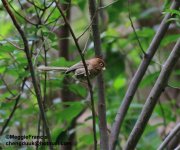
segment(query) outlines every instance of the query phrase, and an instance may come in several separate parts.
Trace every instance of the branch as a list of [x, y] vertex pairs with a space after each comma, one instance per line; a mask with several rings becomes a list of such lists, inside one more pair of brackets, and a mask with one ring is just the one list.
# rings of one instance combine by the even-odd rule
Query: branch
[[38, 8], [39, 10], [44, 11], [45, 8], [42, 8], [35, 4], [33, 1], [27, 0], [27, 2], [34, 6]]
[[94, 19], [96, 15], [97, 11], [96, 11], [91, 19], [91, 22], [90, 23], [83, 32], [84, 33], [80, 33], [82, 34], [78, 36], [77, 39], [78, 40], [89, 30], [92, 25]]
[[43, 66], [39, 66], [37, 69], [40, 71], [61, 71], [65, 72], [68, 68], [69, 67], [55, 67]]
[[[27, 39], [24, 32], [21, 28], [16, 19], [13, 13], [10, 9], [8, 4], [6, 0], [2, 0], [2, 2], [7, 11], [11, 18], [14, 24], [14, 25], [18, 31], [23, 41], [24, 47], [24, 49], [28, 63], [28, 66], [30, 71], [33, 84], [37, 99], [38, 103], [42, 118], [43, 122], [45, 126], [46, 133], [48, 138], [48, 141], [51, 142], [51, 137], [49, 129], [47, 122], [45, 113], [44, 108], [42, 104], [42, 98], [40, 88], [37, 81], [34, 69], [32, 62], [29, 48]], [[53, 150], [53, 147], [50, 143], [49, 148], [52, 150]]]
[[[102, 73], [97, 77], [98, 91], [98, 115], [99, 121], [100, 139], [100, 149], [103, 150], [108, 150], [109, 148], [108, 131], [107, 127], [106, 114], [106, 108], [105, 99], [104, 86], [103, 75]], [[94, 42], [95, 54], [97, 57], [101, 57], [101, 45], [100, 34], [98, 24], [98, 14], [96, 10], [96, 1], [94, 0], [89, 0], [89, 10], [92, 23], [92, 27], [93, 37]]]
[[141, 44], [138, 36], [136, 32], [136, 30], [133, 24], [133, 22], [131, 18], [131, 14], [130, 7], [129, 0], [128, 1], [128, 15], [131, 25], [132, 28], [134, 32], [136, 38], [138, 42], [140, 49], [146, 58], [146, 54]]
[[111, 2], [108, 4], [107, 5], [98, 7], [98, 11], [102, 9], [104, 9], [110, 6], [115, 4], [115, 3], [119, 1], [120, 0], [116, 0], [112, 2]]
[[173, 89], [180, 90], [180, 87], [176, 87], [168, 84], [168, 88], [169, 87]]
[[154, 107], [155, 107], [159, 97], [164, 90], [167, 85], [167, 83], [171, 73], [172, 72], [175, 65], [178, 61], [180, 56], [180, 39], [179, 39], [176, 44], [167, 60], [166, 61], [155, 84], [150, 93], [148, 97], [141, 113], [130, 135], [128, 139], [124, 150], [135, 149], [136, 146], [148, 122], [150, 117], [151, 117]]
[[[120, 106], [115, 118], [115, 120], [111, 130], [110, 141], [110, 150], [111, 150], [115, 149], [116, 141], [118, 137], [122, 123], [124, 119], [132, 100], [139, 85], [153, 57], [159, 46], [161, 41], [165, 34], [168, 29], [170, 22], [166, 22], [172, 17], [170, 14], [166, 14], [166, 15], [161, 23], [159, 28], [152, 41], [147, 51], [146, 56], [145, 55], [139, 67], [131, 81], [128, 88], [124, 98], [123, 99], [121, 106]], [[179, 2], [176, 0], [172, 3], [171, 9], [178, 9], [180, 5], [180, 2]]]
[[180, 145], [178, 146], [173, 150], [179, 150], [180, 149]]
[[25, 50], [14, 43], [9, 40], [5, 38], [0, 34], [1, 37], [5, 39], [4, 40], [16, 48], [20, 50]]
[[95, 17], [98, 13], [100, 11], [103, 9], [104, 9], [114, 4], [120, 0], [115, 0], [117, 1], [112, 2], [109, 4], [105, 6], [99, 7], [95, 10], [93, 17], [91, 17], [91, 22], [90, 23], [83, 32], [83, 33], [80, 34], [77, 38], [78, 40], [88, 31], [92, 24]]
[[94, 103], [93, 94], [91, 82], [90, 82], [88, 70], [85, 62], [84, 56], [80, 47], [77, 39], [68, 21], [65, 16], [65, 15], [62, 10], [60, 6], [56, 0], [54, 0], [56, 4], [56, 6], [58, 9], [63, 18], [65, 23], [69, 29], [70, 32], [73, 38], [78, 51], [81, 58], [82, 62], [84, 66], [87, 77], [87, 81], [89, 90], [91, 97], [92, 112], [93, 124], [93, 130], [94, 142], [94, 146], [95, 150], [97, 149], [97, 145], [96, 130], [96, 124], [95, 115], [96, 117], [95, 112]]
[[16, 14], [27, 22], [32, 25], [37, 26], [39, 24], [35, 23], [31, 22], [31, 21], [22, 15], [17, 11], [16, 11], [14, 7], [9, 3], [10, 7], [13, 9]]
[[17, 106], [21, 97], [21, 95], [24, 89], [25, 83], [27, 79], [28, 78], [24, 78], [22, 83], [21, 90], [19, 94], [20, 95], [16, 95], [18, 96], [14, 99], [15, 101], [15, 103], [13, 108], [8, 118], [3, 126], [1, 131], [0, 134], [1, 135], [2, 135], [7, 127], [15, 112], [17, 108]]
[[161, 144], [158, 148], [157, 150], [164, 150], [162, 149], [166, 148], [167, 145], [171, 140], [180, 130], [180, 123], [178, 123], [175, 127], [169, 134]]
[[4, 74], [2, 75], [0, 75], [1, 80], [4, 84], [8, 92], [14, 97], [15, 97], [15, 94], [13, 93], [8, 85], [4, 79]]

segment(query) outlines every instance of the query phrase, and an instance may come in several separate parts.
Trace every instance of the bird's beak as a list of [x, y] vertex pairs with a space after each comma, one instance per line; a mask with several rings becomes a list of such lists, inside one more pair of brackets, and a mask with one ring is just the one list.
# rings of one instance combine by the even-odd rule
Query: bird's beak
[[105, 66], [104, 68], [103, 66], [102, 70], [106, 70]]

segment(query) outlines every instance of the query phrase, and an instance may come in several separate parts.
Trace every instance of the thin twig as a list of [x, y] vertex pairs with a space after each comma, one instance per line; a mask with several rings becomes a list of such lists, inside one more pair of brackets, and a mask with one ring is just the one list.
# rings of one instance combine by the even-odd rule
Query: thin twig
[[33, 1], [27, 0], [27, 2], [36, 7], [42, 11], [44, 11], [44, 8], [42, 8], [36, 5]]
[[141, 50], [144, 55], [145, 57], [146, 55], [146, 54], [142, 46], [138, 36], [136, 32], [136, 30], [133, 24], [133, 22], [131, 18], [131, 15], [130, 4], [129, 0], [128, 1], [128, 16], [131, 23], [131, 26], [134, 32], [136, 38], [138, 42], [139, 46]]
[[97, 13], [97, 11], [96, 11], [93, 16], [90, 23], [83, 32], [84, 33], [80, 33], [82, 34], [78, 36], [77, 39], [78, 40], [89, 30], [92, 25], [92, 24]]
[[13, 108], [8, 118], [3, 126], [1, 130], [0, 135], [2, 135], [7, 127], [15, 112], [17, 108], [17, 106], [21, 97], [22, 91], [23, 93], [25, 83], [27, 79], [28, 78], [24, 78], [22, 84], [20, 93], [18, 94], [14, 100], [15, 100], [15, 103]]
[[89, 35], [84, 46], [82, 53], [85, 54], [85, 53], [87, 49], [88, 42], [90, 37], [90, 33]]
[[[36, 62], [36, 61], [38, 57], [39, 56], [44, 44], [47, 42], [48, 44], [48, 40], [47, 40], [50, 35], [49, 34], [46, 38], [45, 40], [44, 38], [44, 40], [40, 46], [39, 45], [39, 50], [34, 59], [34, 63], [33, 63], [35, 66]], [[54, 29], [59, 18], [58, 18], [55, 23], [53, 27], [52, 27], [50, 31], [52, 32]]]
[[47, 7], [46, 5], [46, 9], [47, 9], [52, 6], [52, 5], [54, 2], [53, 0]]
[[26, 88], [27, 87], [31, 94], [35, 96], [36, 98], [36, 95], [26, 83], [25, 84]]
[[160, 101], [160, 99], [158, 102], [160, 109], [163, 120], [163, 124], [165, 128], [167, 124], [166, 122], [166, 118], [164, 110], [162, 105]]
[[[162, 149], [166, 148], [167, 145], [172, 139], [180, 130], [180, 123], [178, 123], [175, 127], [169, 134], [161, 144], [158, 148], [157, 150], [164, 150]], [[178, 150], [178, 149], [177, 148], [177, 150]]]
[[174, 89], [179, 90], [180, 90], [180, 87], [176, 87], [168, 84], [167, 86]]
[[104, 6], [98, 7], [97, 11], [98, 9], [98, 11], [102, 9], [104, 9], [114, 4], [120, 0], [116, 0]]
[[84, 33], [80, 33], [82, 34], [78, 36], [77, 39], [78, 40], [89, 30], [92, 24], [94, 19], [98, 12], [99, 11], [102, 9], [104, 9], [112, 5], [117, 2], [119, 1], [117, 0], [107, 5], [102, 7], [98, 7], [95, 12], [93, 17], [92, 18], [90, 23], [83, 32]]
[[55, 22], [57, 23], [57, 22], [61, 16], [58, 16], [57, 18], [52, 21], [45, 24], [44, 25], [46, 26]]
[[[37, 132], [37, 136], [40, 136], [41, 126], [41, 114], [39, 114], [38, 119], [38, 123]], [[36, 150], [38, 150], [39, 145], [37, 144], [36, 146]], [[39, 139], [36, 140], [39, 141]]]
[[78, 36], [77, 39], [78, 40], [89, 30], [92, 25], [93, 21], [94, 23], [94, 18], [95, 18], [98, 12], [98, 9], [96, 9], [92, 18], [91, 17], [91, 22], [90, 23], [86, 28], [81, 34], [81, 35]]
[[20, 1], [21, 0], [18, 0], [18, 2], [22, 10], [23, 10], [23, 6]]
[[10, 94], [14, 97], [15, 95], [11, 90], [8, 85], [4, 79], [4, 75], [2, 76], [1, 74], [0, 77], [2, 81], [6, 87], [6, 88]]
[[[51, 15], [52, 15], [56, 8], [55, 6], [53, 9], [54, 10], [52, 10], [44, 21], [44, 23], [46, 23]], [[59, 17], [58, 16], [58, 18], [59, 18]]]
[[14, 10], [15, 13], [23, 19], [30, 24], [34, 25], [35, 26], [39, 25], [37, 24], [32, 22], [28, 19], [22, 15], [17, 11], [16, 10], [11, 4], [12, 3], [9, 3], [10, 7]]
[[7, 39], [5, 39], [2, 35], [0, 35], [3, 39], [4, 38], [5, 41], [6, 41], [10, 44], [16, 48], [20, 50], [24, 50], [24, 48], [19, 47], [19, 46]]

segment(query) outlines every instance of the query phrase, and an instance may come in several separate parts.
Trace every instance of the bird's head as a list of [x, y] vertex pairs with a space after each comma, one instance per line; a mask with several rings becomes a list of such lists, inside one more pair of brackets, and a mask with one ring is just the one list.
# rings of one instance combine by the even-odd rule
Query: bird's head
[[90, 60], [90, 63], [94, 69], [99, 70], [105, 70], [105, 63], [103, 59], [99, 58], [94, 58]]

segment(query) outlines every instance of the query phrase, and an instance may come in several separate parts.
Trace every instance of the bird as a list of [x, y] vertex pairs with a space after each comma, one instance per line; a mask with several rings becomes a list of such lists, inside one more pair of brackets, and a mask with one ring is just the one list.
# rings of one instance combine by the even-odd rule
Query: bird
[[[66, 73], [64, 74], [74, 73], [75, 78], [77, 78], [79, 80], [86, 80], [87, 78], [86, 72], [84, 66], [83, 62], [81, 61], [77, 63], [68, 68], [69, 67], [56, 67], [42, 66], [38, 67], [38, 70], [43, 71], [51, 71], [55, 70], [58, 71], [62, 71]], [[93, 58], [86, 60], [85, 61], [87, 67], [88, 73], [89, 78], [92, 79], [94, 78], [104, 70], [106, 69], [105, 67], [105, 63], [103, 59], [96, 57], [94, 58]]]

